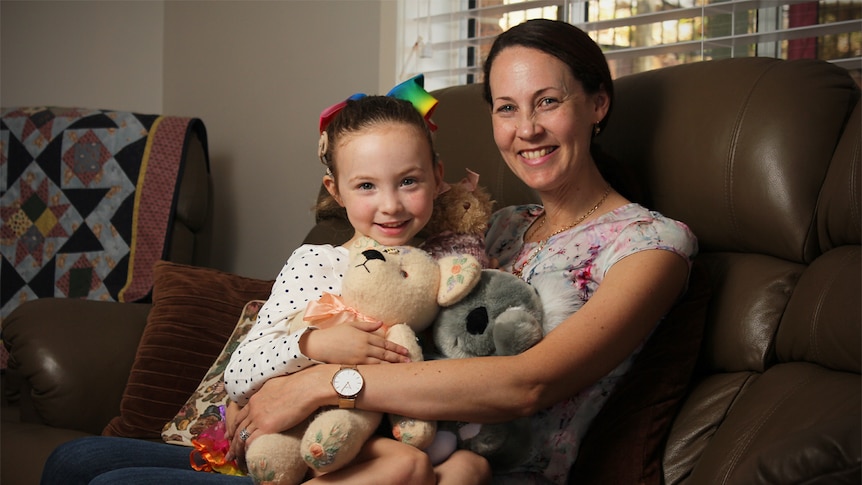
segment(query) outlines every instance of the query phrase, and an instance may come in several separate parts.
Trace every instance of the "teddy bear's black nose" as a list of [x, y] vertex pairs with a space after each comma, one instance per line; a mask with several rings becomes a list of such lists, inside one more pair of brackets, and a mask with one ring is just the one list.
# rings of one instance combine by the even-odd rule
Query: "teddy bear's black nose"
[[361, 254], [366, 257], [365, 261], [355, 266], [358, 267], [362, 266], [366, 271], [370, 273], [371, 271], [366, 265], [369, 261], [374, 260], [380, 260], [385, 262], [386, 260], [384, 256], [380, 251], [373, 249], [367, 249], [369, 250], [364, 250]]
[[484, 333], [488, 325], [488, 313], [485, 306], [475, 308], [468, 313], [466, 320], [466, 326], [468, 333], [475, 335]]
[[366, 257], [366, 261], [375, 259], [385, 261], [385, 257], [380, 251], [373, 249], [368, 249], [361, 252]]

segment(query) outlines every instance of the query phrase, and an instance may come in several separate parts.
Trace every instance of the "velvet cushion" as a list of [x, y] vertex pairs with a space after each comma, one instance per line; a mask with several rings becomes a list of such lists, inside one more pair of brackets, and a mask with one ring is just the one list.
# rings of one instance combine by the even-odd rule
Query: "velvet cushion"
[[154, 439], [158, 439], [165, 423], [174, 417], [201, 381], [231, 335], [246, 303], [252, 300], [267, 299], [273, 282], [243, 277], [211, 269], [160, 261], [154, 267], [153, 302], [121, 402], [120, 413], [103, 430], [102, 435]]
[[570, 472], [569, 484], [607, 484], [646, 485], [663, 483], [662, 462], [664, 447], [673, 419], [688, 390], [697, 362], [706, 319], [706, 312], [711, 292], [706, 268], [696, 260], [692, 270], [688, 291], [682, 300], [674, 306], [646, 343], [629, 372], [623, 378], [591, 425], [581, 444], [578, 457]]
[[224, 385], [223, 377], [225, 369], [233, 352], [239, 345], [256, 321], [258, 313], [265, 300], [252, 300], [246, 304], [232, 334], [198, 386], [179, 411], [169, 422], [165, 423], [161, 435], [166, 443], [193, 446], [192, 440], [196, 439], [201, 432], [223, 419], [221, 407], [229, 405], [229, 397]]

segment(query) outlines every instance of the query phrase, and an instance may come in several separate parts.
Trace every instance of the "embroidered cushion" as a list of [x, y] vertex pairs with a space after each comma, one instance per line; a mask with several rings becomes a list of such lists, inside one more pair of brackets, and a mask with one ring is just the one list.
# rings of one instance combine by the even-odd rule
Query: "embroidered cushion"
[[173, 419], [164, 424], [161, 435], [163, 440], [167, 443], [192, 446], [191, 440], [196, 438], [200, 433], [215, 422], [223, 419], [219, 406], [227, 406], [229, 398], [224, 386], [223, 377], [224, 372], [231, 355], [254, 324], [258, 313], [265, 300], [254, 300], [247, 303], [244, 307], [234, 330], [221, 352], [212, 364], [197, 388], [192, 394]]

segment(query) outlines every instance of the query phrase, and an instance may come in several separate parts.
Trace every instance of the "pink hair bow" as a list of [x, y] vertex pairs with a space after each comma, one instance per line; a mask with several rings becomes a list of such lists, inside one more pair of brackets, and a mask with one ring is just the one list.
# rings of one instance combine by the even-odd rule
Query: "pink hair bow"
[[[479, 178], [479, 174], [469, 169], [465, 169], [467, 173], [465, 177], [460, 181], [455, 184], [461, 184], [466, 186], [469, 192], [475, 191], [478, 185]], [[441, 184], [437, 194], [441, 194], [451, 189], [451, 185], [444, 181]]]

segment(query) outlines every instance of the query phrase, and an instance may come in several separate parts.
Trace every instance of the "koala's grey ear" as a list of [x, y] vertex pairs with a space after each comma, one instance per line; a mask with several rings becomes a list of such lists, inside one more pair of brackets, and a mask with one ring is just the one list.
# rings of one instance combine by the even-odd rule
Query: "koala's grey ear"
[[458, 302], [472, 290], [480, 280], [482, 268], [478, 260], [470, 255], [455, 255], [445, 256], [438, 261], [440, 268], [440, 282], [437, 299], [439, 305], [446, 307]]

